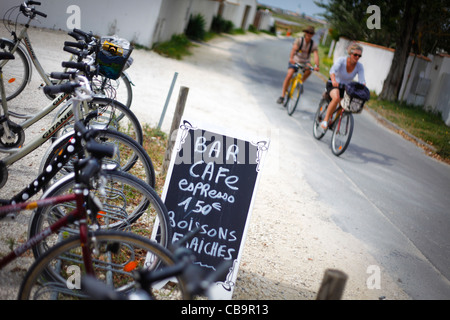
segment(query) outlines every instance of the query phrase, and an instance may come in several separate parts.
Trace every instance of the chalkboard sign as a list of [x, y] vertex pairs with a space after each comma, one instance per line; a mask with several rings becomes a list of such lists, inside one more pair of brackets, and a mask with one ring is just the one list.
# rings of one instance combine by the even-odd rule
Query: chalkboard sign
[[218, 299], [231, 299], [242, 249], [248, 225], [249, 218], [263, 158], [268, 149], [269, 140], [247, 141], [195, 127], [188, 121], [182, 120], [178, 131], [162, 197], [164, 202], [168, 209], [173, 231], [173, 243], [195, 228], [200, 227], [200, 232], [187, 245], [195, 254], [199, 265], [206, 269], [213, 270], [225, 260], [230, 260], [234, 262], [228, 274], [216, 284], [214, 291]]

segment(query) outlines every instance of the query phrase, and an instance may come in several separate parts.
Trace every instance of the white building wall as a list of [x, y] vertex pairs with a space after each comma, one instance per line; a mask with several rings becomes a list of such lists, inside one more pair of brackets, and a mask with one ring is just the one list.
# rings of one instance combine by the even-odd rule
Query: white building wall
[[[91, 31], [97, 35], [109, 35], [116, 34], [123, 38], [147, 46], [151, 44], [154, 31], [154, 24], [160, 12], [161, 4], [164, 0], [152, 0], [148, 1], [134, 0], [121, 1], [117, 0], [100, 1], [84, 0], [44, 0], [40, 6], [36, 6], [36, 9], [47, 14], [47, 18], [39, 17], [33, 21], [32, 25], [45, 28], [68, 31], [73, 29], [72, 24], [75, 20], [73, 18], [74, 12], [71, 6], [78, 6], [80, 14], [79, 17], [80, 29], [87, 31]], [[0, 3], [0, 12], [3, 13], [11, 7], [20, 5], [23, 1], [13, 0], [2, 0]], [[21, 23], [27, 22], [23, 16], [20, 20]]]
[[206, 31], [209, 31], [211, 27], [212, 21], [214, 16], [217, 15], [219, 4], [217, 1], [205, 0], [195, 0], [197, 1], [193, 1], [192, 6], [190, 11], [193, 16], [197, 14], [202, 14], [205, 19], [205, 27]]
[[223, 13], [223, 18], [233, 22], [235, 28], [241, 28], [243, 21], [245, 13], [246, 7], [250, 5], [250, 10], [249, 10], [247, 18], [243, 27], [244, 30], [247, 30], [249, 26], [253, 23], [257, 8], [256, 0], [226, 0]]

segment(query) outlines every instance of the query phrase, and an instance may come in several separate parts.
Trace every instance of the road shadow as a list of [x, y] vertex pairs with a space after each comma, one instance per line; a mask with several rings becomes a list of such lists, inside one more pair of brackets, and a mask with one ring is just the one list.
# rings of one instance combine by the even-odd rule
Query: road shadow
[[346, 160], [356, 163], [373, 163], [382, 165], [387, 166], [392, 166], [397, 159], [393, 157], [383, 153], [378, 152], [368, 148], [360, 146], [358, 144], [350, 142], [348, 149], [343, 153], [351, 156], [346, 158]]
[[304, 287], [278, 282], [248, 271], [240, 268], [232, 298], [234, 300], [316, 300], [317, 292], [309, 290]]

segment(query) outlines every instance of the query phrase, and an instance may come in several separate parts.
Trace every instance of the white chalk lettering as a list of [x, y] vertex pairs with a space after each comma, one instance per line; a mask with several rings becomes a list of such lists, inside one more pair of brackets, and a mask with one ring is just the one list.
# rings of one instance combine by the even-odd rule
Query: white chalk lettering
[[193, 164], [189, 169], [189, 173], [192, 177], [197, 178], [201, 177], [202, 180], [210, 181], [214, 181], [217, 185], [222, 179], [225, 184], [229, 189], [233, 190], [237, 190], [239, 189], [234, 185], [239, 181], [239, 177], [235, 175], [226, 175], [230, 170], [226, 168], [219, 166], [217, 170], [215, 168], [215, 163], [211, 162], [207, 163], [205, 167], [204, 165], [203, 172], [200, 166], [198, 170], [196, 167], [204, 164], [205, 162], [202, 160]]

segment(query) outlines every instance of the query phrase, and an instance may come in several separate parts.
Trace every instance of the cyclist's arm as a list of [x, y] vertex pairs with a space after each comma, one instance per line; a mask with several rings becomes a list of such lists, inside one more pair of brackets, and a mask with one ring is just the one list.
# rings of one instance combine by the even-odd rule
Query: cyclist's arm
[[364, 69], [363, 65], [360, 63], [358, 63], [358, 82], [363, 84], [365, 85], [366, 83]]
[[329, 73], [330, 73], [330, 78], [334, 87], [338, 87], [339, 85], [338, 81], [336, 79], [336, 74], [338, 73], [342, 66], [342, 64], [346, 63], [346, 58], [344, 57], [340, 57], [342, 58], [338, 58], [338, 59], [332, 66]]
[[314, 69], [315, 71], [319, 71], [319, 57], [318, 50], [314, 50], [314, 61], [315, 65]]

